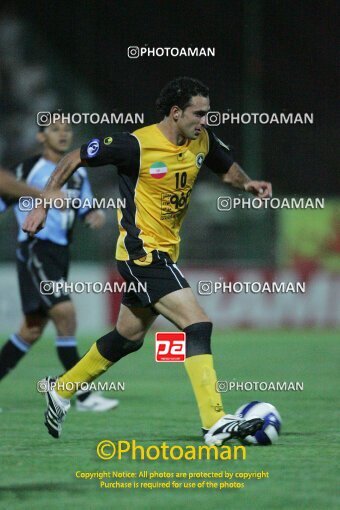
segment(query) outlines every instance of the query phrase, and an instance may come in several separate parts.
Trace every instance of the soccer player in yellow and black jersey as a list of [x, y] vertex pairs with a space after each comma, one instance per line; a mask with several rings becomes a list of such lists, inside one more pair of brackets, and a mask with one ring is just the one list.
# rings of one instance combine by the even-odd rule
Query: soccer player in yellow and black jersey
[[[220, 445], [231, 437], [242, 438], [256, 433], [264, 422], [260, 419], [244, 420], [224, 412], [220, 396], [215, 389], [216, 378], [211, 350], [212, 323], [198, 303], [188, 283], [176, 264], [179, 254], [179, 232], [187, 210], [193, 185], [203, 163], [214, 172], [220, 175], [223, 182], [265, 198], [271, 195], [271, 183], [251, 180], [233, 159], [230, 150], [205, 126], [210, 105], [208, 88], [198, 80], [184, 77], [173, 80], [164, 87], [157, 101], [157, 107], [164, 117], [160, 123], [144, 127], [131, 134], [125, 133], [94, 139], [63, 158], [50, 178], [46, 190], [59, 189], [79, 166], [99, 166], [111, 163], [118, 168], [120, 193], [126, 200], [126, 208], [118, 212], [120, 234], [117, 245], [116, 256], [119, 271], [127, 282], [142, 282], [146, 292], [128, 292], [123, 297], [115, 330], [96, 341], [79, 362], [55, 381], [50, 377], [45, 380], [47, 407], [45, 423], [52, 437], [59, 437], [63, 420], [69, 407], [69, 399], [76, 390], [76, 383], [92, 381], [123, 357], [141, 348], [145, 334], [157, 315], [161, 314], [186, 333], [186, 354], [185, 367], [191, 382], [200, 414], [205, 442], [209, 445]], [[47, 212], [42, 207], [31, 212], [23, 227], [25, 231], [33, 235], [43, 226]]]

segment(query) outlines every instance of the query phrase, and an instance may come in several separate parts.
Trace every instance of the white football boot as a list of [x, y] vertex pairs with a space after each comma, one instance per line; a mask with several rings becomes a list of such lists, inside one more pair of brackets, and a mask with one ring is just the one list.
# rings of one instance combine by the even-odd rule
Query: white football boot
[[70, 407], [70, 403], [69, 400], [63, 398], [58, 395], [54, 389], [56, 383], [56, 379], [48, 376], [37, 383], [39, 388], [39, 391], [45, 394], [46, 404], [47, 402], [47, 408], [45, 412], [45, 426], [47, 427], [49, 434], [56, 438], [60, 437], [62, 429], [62, 424], [65, 418], [67, 412]]
[[243, 419], [235, 415], [227, 414], [221, 418], [208, 430], [203, 429], [205, 444], [209, 446], [220, 446], [229, 439], [233, 438], [242, 439], [248, 435], [253, 436], [262, 427], [264, 420], [260, 418], [255, 418], [248, 420]]

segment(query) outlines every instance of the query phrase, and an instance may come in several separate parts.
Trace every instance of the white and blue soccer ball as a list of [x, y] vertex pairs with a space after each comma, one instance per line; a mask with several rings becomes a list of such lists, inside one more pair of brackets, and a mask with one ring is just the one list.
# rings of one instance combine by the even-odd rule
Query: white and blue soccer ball
[[253, 401], [240, 407], [235, 413], [235, 415], [248, 420], [254, 418], [261, 418], [265, 421], [262, 427], [254, 436], [247, 436], [242, 440], [245, 444], [262, 445], [270, 445], [278, 441], [278, 438], [280, 433], [282, 421], [281, 417], [277, 409], [272, 404], [258, 401]]

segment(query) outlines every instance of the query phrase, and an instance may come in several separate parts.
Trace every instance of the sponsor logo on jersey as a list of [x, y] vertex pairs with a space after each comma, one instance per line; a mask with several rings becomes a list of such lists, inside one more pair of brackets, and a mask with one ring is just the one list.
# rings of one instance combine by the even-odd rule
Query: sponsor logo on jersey
[[168, 170], [166, 166], [163, 162], [156, 162], [152, 164], [149, 170], [151, 176], [156, 179], [160, 179], [164, 177], [166, 174]]
[[192, 190], [191, 188], [186, 192], [181, 192], [181, 194], [180, 195], [175, 193], [171, 195], [170, 200], [170, 202], [175, 208], [177, 210], [187, 206], [188, 204], [189, 198], [191, 194]]
[[113, 139], [112, 137], [106, 137], [104, 140], [104, 144], [106, 145], [110, 145], [112, 143]]
[[99, 139], [93, 139], [88, 143], [87, 150], [87, 154], [89, 158], [91, 158], [95, 156], [99, 150], [100, 146], [100, 144]]
[[196, 160], [196, 164], [197, 168], [201, 168], [202, 165], [204, 160], [205, 154], [203, 153], [199, 153], [198, 155], [197, 153]]

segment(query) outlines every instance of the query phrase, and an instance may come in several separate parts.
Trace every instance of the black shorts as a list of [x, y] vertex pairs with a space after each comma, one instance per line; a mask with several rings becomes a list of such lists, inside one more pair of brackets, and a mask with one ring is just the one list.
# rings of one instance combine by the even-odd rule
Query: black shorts
[[127, 283], [127, 289], [132, 286], [134, 290], [129, 290], [123, 294], [122, 303], [129, 307], [146, 307], [151, 306], [161, 298], [166, 295], [181, 289], [191, 287], [177, 266], [165, 252], [155, 250], [142, 259], [127, 261], [117, 261], [118, 271]]
[[69, 264], [69, 248], [52, 242], [35, 238], [25, 242], [19, 243], [17, 250], [17, 264], [19, 284], [22, 308], [25, 315], [39, 311], [45, 313], [52, 307], [61, 302], [70, 300], [68, 293], [59, 291], [54, 293], [51, 285], [40, 282], [53, 282], [67, 279]]

